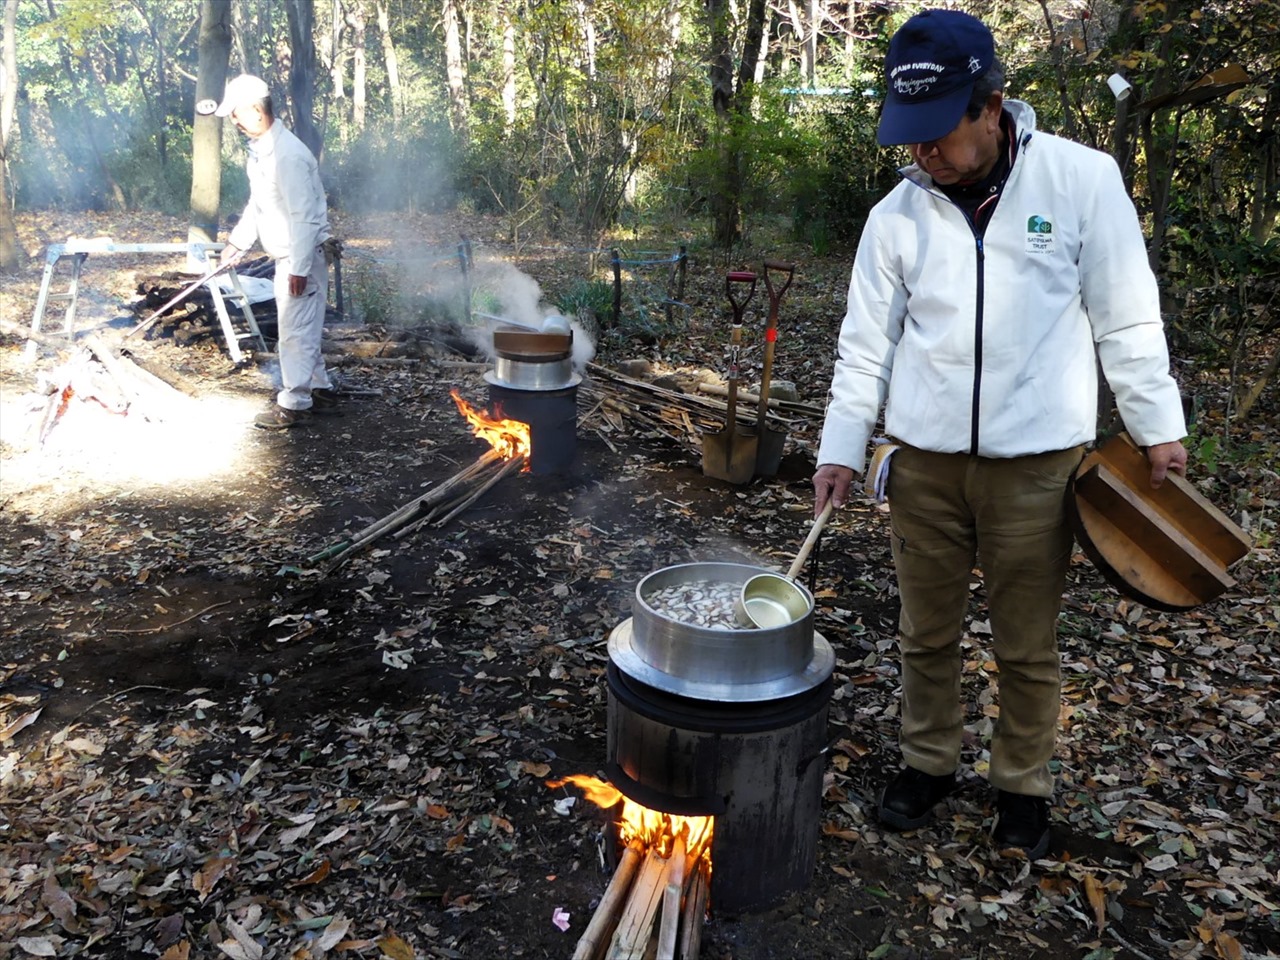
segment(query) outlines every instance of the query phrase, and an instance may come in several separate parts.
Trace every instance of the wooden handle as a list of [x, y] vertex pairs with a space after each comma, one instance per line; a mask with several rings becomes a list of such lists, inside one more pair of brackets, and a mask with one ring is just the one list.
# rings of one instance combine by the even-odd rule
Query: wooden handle
[[829, 499], [826, 505], [816, 519], [806, 539], [786, 575], [788, 579], [794, 580], [807, 559], [828, 521], [833, 510], [834, 502]]

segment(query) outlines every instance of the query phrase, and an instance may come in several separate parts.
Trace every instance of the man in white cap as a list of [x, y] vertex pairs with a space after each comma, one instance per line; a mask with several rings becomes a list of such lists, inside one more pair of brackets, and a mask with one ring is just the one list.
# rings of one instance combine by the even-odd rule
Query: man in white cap
[[1044, 856], [1050, 847], [1049, 804], [1055, 784], [1052, 766], [1061, 702], [1056, 624], [1072, 546], [1065, 499], [1084, 446], [1095, 438], [1097, 354], [1129, 434], [1147, 450], [1153, 488], [1186, 466], [1185, 425], [1177, 386], [1170, 375], [1157, 289], [1136, 213], [1114, 160], [1102, 153], [1037, 130], [1030, 105], [1003, 97], [1004, 76], [988, 27], [962, 11], [930, 10], [911, 17], [892, 37], [885, 62], [886, 97], [878, 131], [881, 145], [906, 145], [914, 162], [900, 171], [904, 179], [870, 213], [857, 250], [814, 480], [816, 510], [846, 502], [853, 477], [865, 469], [868, 441], [884, 404], [886, 432], [899, 444], [887, 470], [893, 552], [901, 603], [898, 634], [902, 674], [900, 746], [905, 766], [883, 790], [878, 817], [890, 828], [911, 831], [928, 823], [933, 807], [954, 790], [964, 735], [961, 648], [975, 563], [981, 567], [998, 676], [999, 715], [991, 735], [987, 779], [996, 790], [993, 835], [999, 848], [1020, 848], [1031, 860]]
[[336, 413], [337, 398], [323, 361], [321, 343], [327, 293], [327, 264], [322, 244], [331, 236], [325, 195], [314, 154], [275, 117], [268, 87], [261, 78], [245, 74], [231, 79], [215, 112], [218, 117], [229, 117], [249, 140], [247, 170], [251, 196], [240, 219], [231, 232], [222, 254], [223, 262], [239, 260], [256, 239], [276, 261], [274, 287], [277, 308], [278, 342], [282, 387], [271, 410], [255, 418], [255, 425], [265, 429], [285, 429], [306, 423], [312, 413]]

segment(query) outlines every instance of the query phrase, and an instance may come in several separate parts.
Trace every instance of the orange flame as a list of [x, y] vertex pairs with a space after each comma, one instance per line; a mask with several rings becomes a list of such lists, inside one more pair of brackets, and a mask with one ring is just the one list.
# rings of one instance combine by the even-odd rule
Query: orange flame
[[582, 775], [570, 775], [564, 779], [547, 781], [546, 785], [554, 789], [570, 783], [582, 790], [587, 800], [604, 809], [610, 809], [621, 800], [622, 806], [619, 818], [619, 839], [625, 845], [636, 842], [646, 849], [657, 848], [659, 855], [667, 856], [676, 837], [685, 833], [687, 854], [691, 864], [704, 855], [709, 859], [714, 826], [714, 817], [681, 816], [650, 809], [632, 801], [613, 786], [596, 778]]
[[516, 420], [491, 418], [482, 411], [477, 410], [464, 400], [455, 388], [449, 392], [459, 411], [469, 422], [474, 435], [487, 441], [504, 460], [510, 460], [518, 457], [527, 458], [531, 450], [530, 428], [528, 424]]

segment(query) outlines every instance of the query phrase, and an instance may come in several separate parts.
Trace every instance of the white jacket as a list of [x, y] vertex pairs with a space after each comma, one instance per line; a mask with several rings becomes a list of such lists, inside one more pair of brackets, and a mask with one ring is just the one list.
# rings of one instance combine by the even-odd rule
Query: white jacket
[[886, 433], [911, 445], [935, 452], [968, 452], [990, 458], [1007, 458], [1069, 448], [1094, 439], [1097, 401], [1095, 347], [1128, 431], [1140, 446], [1178, 440], [1186, 433], [1178, 389], [1171, 376], [1157, 293], [1137, 215], [1115, 162], [1106, 154], [1035, 129], [1035, 112], [1024, 102], [1006, 100], [1021, 140], [1017, 156], [981, 242], [964, 214], [915, 165], [902, 169], [904, 179], [871, 211], [856, 253], [818, 461], [864, 470], [868, 442], [884, 403]]
[[263, 135], [249, 141], [249, 157], [246, 168], [250, 187], [250, 198], [241, 218], [228, 236], [228, 243], [245, 251], [258, 239], [267, 254], [281, 261], [289, 274], [306, 277], [310, 273], [318, 245], [331, 236], [327, 214], [327, 205], [315, 155], [277, 118]]

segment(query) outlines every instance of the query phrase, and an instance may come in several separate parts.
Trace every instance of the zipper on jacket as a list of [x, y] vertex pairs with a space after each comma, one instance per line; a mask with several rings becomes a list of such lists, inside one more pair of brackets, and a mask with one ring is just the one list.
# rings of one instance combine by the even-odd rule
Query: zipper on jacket
[[977, 456], [979, 447], [979, 422], [983, 353], [984, 294], [985, 280], [985, 253], [983, 236], [975, 228], [974, 232], [977, 258], [974, 366], [974, 380], [971, 413], [971, 445], [970, 456]]

